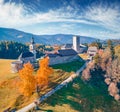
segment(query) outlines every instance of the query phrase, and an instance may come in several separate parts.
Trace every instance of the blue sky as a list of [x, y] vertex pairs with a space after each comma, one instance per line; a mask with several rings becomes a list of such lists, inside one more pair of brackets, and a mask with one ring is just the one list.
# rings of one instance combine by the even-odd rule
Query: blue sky
[[120, 1], [118, 0], [0, 0], [0, 27], [15, 28], [23, 31], [32, 33], [40, 35], [43, 34], [56, 34], [60, 33], [65, 34], [72, 34], [84, 36], [88, 36], [102, 39], [115, 38], [119, 39], [120, 37]]

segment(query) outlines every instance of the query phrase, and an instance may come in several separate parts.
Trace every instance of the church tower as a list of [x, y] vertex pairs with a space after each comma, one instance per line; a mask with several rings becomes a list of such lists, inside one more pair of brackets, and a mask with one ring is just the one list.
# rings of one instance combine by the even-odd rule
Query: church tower
[[76, 36], [73, 36], [73, 49], [77, 52], [79, 52], [80, 48], [80, 37]]
[[34, 55], [35, 60], [36, 58], [36, 49], [34, 39], [32, 36], [31, 41], [29, 48], [29, 51], [33, 53]]

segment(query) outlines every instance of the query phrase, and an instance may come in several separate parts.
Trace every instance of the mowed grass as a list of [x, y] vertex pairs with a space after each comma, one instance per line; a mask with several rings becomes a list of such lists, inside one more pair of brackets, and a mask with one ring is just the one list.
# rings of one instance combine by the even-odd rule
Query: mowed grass
[[107, 88], [108, 87], [104, 84], [100, 85], [99, 87], [86, 84], [82, 81], [80, 77], [79, 77], [72, 82], [74, 83], [69, 83], [67, 87], [65, 87], [58, 91], [50, 97], [40, 105], [41, 110], [44, 110], [46, 112], [120, 112], [120, 102], [115, 101], [108, 93]]
[[[17, 73], [13, 74], [12, 72], [11, 74], [10, 67], [10, 63], [14, 60], [6, 60], [0, 59], [0, 110], [1, 112], [7, 108], [10, 107], [19, 109], [31, 103], [32, 102], [38, 97], [36, 93], [35, 93], [30, 97], [24, 97], [24, 96], [20, 94], [19, 89], [19, 84], [18, 86], [19, 78], [19, 74]], [[71, 72], [70, 70], [70, 63], [66, 64], [65, 65], [67, 66], [62, 65], [57, 65], [56, 69], [54, 69], [54, 73], [49, 76], [49, 82], [48, 86], [45, 86], [45, 87], [41, 89], [41, 91], [40, 95], [42, 95], [49, 91], [53, 88], [55, 87], [71, 75], [73, 71], [75, 71], [82, 66], [83, 63], [79, 62], [80, 63], [76, 62], [70, 62], [75, 64], [74, 65], [74, 66], [78, 66], [78, 68], [74, 67], [73, 67], [74, 69], [73, 70], [71, 66]], [[65, 68], [69, 69], [69, 72], [64, 71], [66, 70], [61, 70], [61, 68], [62, 66], [67, 67]], [[73, 64], [71, 65], [72, 67], [73, 65]]]

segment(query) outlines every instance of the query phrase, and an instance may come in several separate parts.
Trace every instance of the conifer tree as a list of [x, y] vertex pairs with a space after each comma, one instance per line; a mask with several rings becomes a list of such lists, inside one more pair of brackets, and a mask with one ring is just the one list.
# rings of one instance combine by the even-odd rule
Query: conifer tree
[[111, 55], [111, 57], [113, 60], [114, 56], [115, 53], [113, 44], [111, 40], [108, 40], [107, 45], [108, 43], [108, 48], [110, 49]]

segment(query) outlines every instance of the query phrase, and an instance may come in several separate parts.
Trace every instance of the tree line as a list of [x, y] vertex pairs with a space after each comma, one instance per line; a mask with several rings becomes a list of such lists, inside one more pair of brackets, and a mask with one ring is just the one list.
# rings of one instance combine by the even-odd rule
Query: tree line
[[24, 51], [28, 51], [29, 49], [29, 47], [24, 44], [12, 41], [1, 41], [0, 44], [0, 58], [7, 59], [17, 59], [20, 54]]
[[[21, 53], [29, 51], [29, 44], [23, 44], [18, 42], [10, 41], [1, 41], [0, 44], [0, 58], [5, 59], [17, 59]], [[37, 44], [36, 47], [36, 57], [38, 58], [44, 55], [44, 51], [50, 51], [54, 49], [51, 47], [48, 48], [44, 45]]]

